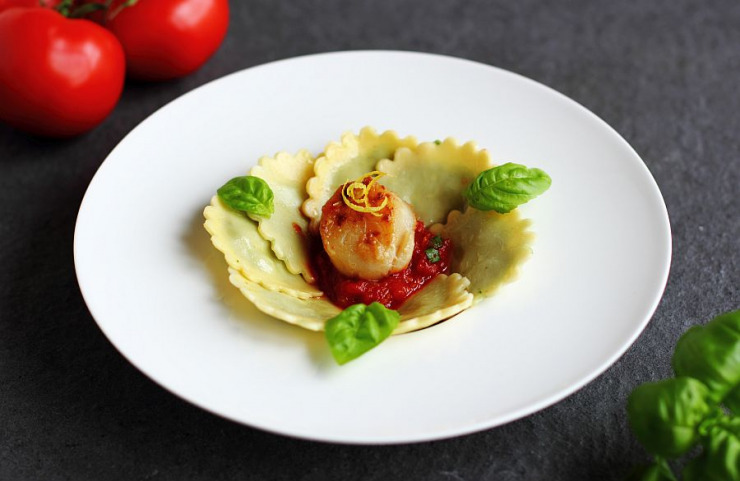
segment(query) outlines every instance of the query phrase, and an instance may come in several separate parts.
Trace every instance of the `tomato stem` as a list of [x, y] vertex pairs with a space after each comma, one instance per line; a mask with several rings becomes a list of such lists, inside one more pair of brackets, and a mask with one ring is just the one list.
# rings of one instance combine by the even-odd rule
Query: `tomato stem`
[[99, 3], [87, 3], [73, 9], [68, 16], [71, 18], [80, 18], [85, 16], [95, 11], [102, 10], [107, 8], [105, 4]]
[[[124, 9], [131, 6], [135, 5], [138, 1], [139, 0], [127, 0], [120, 5], [108, 16], [108, 20], [110, 20], [114, 18]], [[111, 0], [108, 0], [109, 6], [110, 7]]]
[[[65, 17], [72, 18], [82, 18], [96, 11], [103, 10], [110, 11], [114, 0], [105, 0], [105, 2], [84, 3], [79, 6], [75, 0], [62, 0], [54, 9]], [[110, 20], [119, 14], [125, 8], [135, 5], [138, 0], [125, 0], [108, 15], [106, 15], [106, 20]], [[47, 6], [47, 0], [39, 0], [41, 7]]]
[[66, 17], [69, 17], [71, 9], [72, 9], [73, 5], [73, 0], [62, 0], [55, 8], [55, 10], [61, 14]]

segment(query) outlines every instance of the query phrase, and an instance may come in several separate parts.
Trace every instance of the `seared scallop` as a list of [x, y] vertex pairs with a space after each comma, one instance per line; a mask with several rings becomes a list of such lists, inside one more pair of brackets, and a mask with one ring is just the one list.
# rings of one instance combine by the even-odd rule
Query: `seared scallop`
[[324, 248], [335, 267], [343, 274], [347, 276], [371, 280], [379, 279], [404, 269], [408, 266], [413, 254], [416, 218], [411, 206], [383, 186], [371, 181], [373, 177], [367, 177], [360, 183], [354, 183], [361, 191], [362, 184], [367, 188], [363, 193], [363, 205], [352, 200], [352, 192], [344, 189], [351, 188], [348, 184], [340, 186], [323, 207], [319, 229]]

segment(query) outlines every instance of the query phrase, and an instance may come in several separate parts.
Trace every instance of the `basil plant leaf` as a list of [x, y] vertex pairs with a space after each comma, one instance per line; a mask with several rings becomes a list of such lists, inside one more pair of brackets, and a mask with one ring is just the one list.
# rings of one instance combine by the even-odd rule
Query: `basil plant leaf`
[[522, 165], [513, 163], [506, 163], [480, 173], [476, 178], [467, 188], [464, 193], [469, 205], [479, 210], [488, 211], [492, 210], [504, 214], [542, 194], [551, 186], [551, 178], [542, 170], [535, 168], [528, 168]]
[[378, 345], [389, 337], [400, 321], [400, 315], [397, 311], [389, 309], [376, 301], [369, 305], [361, 304], [356, 304], [346, 308], [343, 312], [327, 321], [325, 325], [325, 335], [334, 358], [338, 364], [342, 365], [360, 356]]
[[268, 218], [274, 212], [273, 197], [273, 192], [267, 183], [262, 178], [251, 176], [240, 176], [230, 180], [217, 191], [218, 195], [223, 202], [233, 209], [243, 211], [246, 213]]
[[713, 405], [708, 402], [708, 388], [697, 380], [685, 377], [679, 377], [638, 386], [629, 396], [627, 406], [629, 422], [636, 437], [649, 452], [655, 455], [668, 458], [675, 458], [685, 453], [695, 445], [699, 438], [698, 427], [702, 420], [713, 411]]
[[[740, 386], [740, 310], [718, 316], [704, 326], [695, 326], [690, 329], [679, 339], [672, 360], [672, 366], [677, 376], [688, 376], [697, 379], [705, 384], [709, 389], [710, 395], [715, 401], [720, 402], [731, 392]], [[738, 393], [734, 393], [730, 401], [737, 408]]]
[[728, 409], [736, 415], [740, 415], [740, 385], [738, 385], [724, 398], [723, 402]]
[[687, 464], [683, 472], [683, 480], [688, 481], [740, 481], [740, 417], [724, 416], [711, 426], [702, 441], [704, 448], [703, 452], [696, 458]]
[[664, 459], [661, 458], [656, 460], [653, 464], [645, 466], [641, 466], [636, 469], [627, 477], [626, 481], [677, 481], [675, 476], [670, 467]]

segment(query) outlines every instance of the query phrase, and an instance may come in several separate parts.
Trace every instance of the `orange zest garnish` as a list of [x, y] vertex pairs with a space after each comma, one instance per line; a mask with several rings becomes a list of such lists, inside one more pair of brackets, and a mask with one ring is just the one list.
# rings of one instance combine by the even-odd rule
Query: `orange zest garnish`
[[[373, 171], [363, 175], [355, 180], [346, 182], [341, 191], [343, 200], [347, 206], [356, 211], [370, 214], [376, 216], [381, 216], [380, 212], [387, 204], [388, 200], [387, 196], [383, 198], [381, 204], [377, 206], [370, 205], [368, 196], [372, 186], [378, 178], [383, 177], [384, 173], [377, 171]], [[370, 176], [370, 182], [366, 185], [363, 181]]]

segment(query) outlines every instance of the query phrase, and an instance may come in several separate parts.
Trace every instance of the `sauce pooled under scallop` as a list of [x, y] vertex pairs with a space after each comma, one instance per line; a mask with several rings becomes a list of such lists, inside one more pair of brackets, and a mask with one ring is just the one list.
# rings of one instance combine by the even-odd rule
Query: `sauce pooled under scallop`
[[335, 268], [346, 276], [370, 280], [376, 280], [405, 269], [411, 260], [414, 248], [416, 217], [410, 205], [375, 181], [379, 174], [372, 173], [367, 175], [360, 181], [351, 182], [340, 186], [323, 207], [319, 230], [324, 248]]

